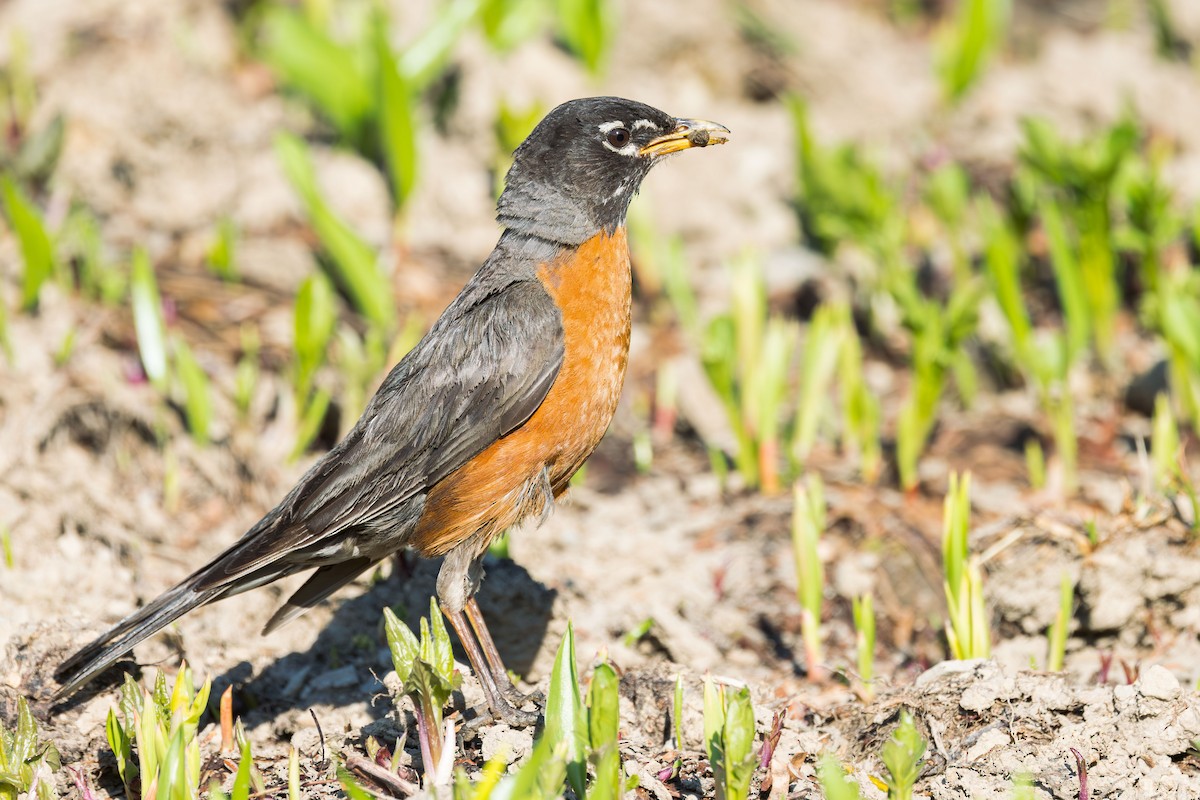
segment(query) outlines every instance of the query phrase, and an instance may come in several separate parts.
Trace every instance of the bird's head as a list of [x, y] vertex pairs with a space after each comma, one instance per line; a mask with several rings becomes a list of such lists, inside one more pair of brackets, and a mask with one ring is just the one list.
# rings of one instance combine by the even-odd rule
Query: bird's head
[[550, 112], [516, 150], [498, 206], [499, 222], [509, 228], [568, 244], [578, 244], [603, 229], [610, 230], [623, 223], [628, 206], [650, 169], [666, 156], [690, 148], [725, 143], [730, 131], [718, 123], [674, 117], [642, 103], [615, 97], [598, 97], [567, 101]]

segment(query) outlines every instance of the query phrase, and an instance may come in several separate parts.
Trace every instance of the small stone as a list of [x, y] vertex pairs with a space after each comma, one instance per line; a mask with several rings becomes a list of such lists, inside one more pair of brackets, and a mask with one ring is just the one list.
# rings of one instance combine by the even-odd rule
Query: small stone
[[1010, 738], [1004, 730], [994, 729], [983, 733], [972, 747], [966, 752], [966, 759], [967, 763], [975, 762], [997, 748], [1004, 747], [1010, 743]]
[[348, 665], [343, 667], [326, 672], [313, 679], [308, 686], [309, 691], [315, 691], [345, 688], [352, 686], [358, 683], [357, 671], [354, 666]]
[[1180, 686], [1178, 680], [1171, 672], [1161, 665], [1153, 665], [1141, 675], [1135, 685], [1142, 696], [1167, 701], [1176, 698], [1180, 692]]
[[950, 676], [973, 673], [987, 662], [983, 659], [972, 659], [968, 660], [952, 660], [940, 662], [924, 672], [916, 678], [915, 685], [919, 687], [932, 685]]
[[499, 757], [506, 763], [510, 764], [524, 758], [532, 751], [533, 743], [533, 736], [531, 731], [526, 729], [515, 729], [503, 724], [498, 724], [482, 730], [481, 739], [481, 748], [484, 761], [490, 761], [494, 758]]
[[965, 689], [960, 699], [959, 706], [968, 712], [981, 713], [991, 708], [998, 698], [997, 688], [994, 684], [980, 682], [972, 685]]

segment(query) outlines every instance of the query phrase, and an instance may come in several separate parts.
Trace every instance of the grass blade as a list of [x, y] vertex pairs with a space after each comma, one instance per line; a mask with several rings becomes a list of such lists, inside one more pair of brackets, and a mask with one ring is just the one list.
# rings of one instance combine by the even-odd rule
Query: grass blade
[[370, 80], [353, 50], [334, 41], [296, 10], [283, 5], [269, 5], [264, 13], [261, 30], [261, 57], [277, 73], [284, 84], [308, 97], [348, 140], [361, 144], [373, 103]]
[[380, 145], [387, 168], [394, 200], [398, 209], [403, 208], [415, 185], [417, 173], [417, 128], [415, 119], [416, 95], [399, 70], [387, 39], [386, 21], [382, 14], [377, 14], [373, 26], [373, 44], [377, 68], [376, 87], [376, 103], [379, 115], [379, 133]]
[[320, 192], [307, 146], [302, 140], [292, 134], [281, 134], [275, 141], [277, 155], [290, 182], [300, 196], [311, 224], [329, 258], [338, 282], [345, 288], [355, 308], [373, 324], [389, 333], [395, 328], [395, 312], [391, 283], [379, 268], [375, 252], [328, 206]]
[[12, 179], [7, 176], [0, 176], [0, 197], [3, 201], [5, 214], [18, 239], [24, 263], [24, 270], [22, 282], [22, 307], [26, 310], [36, 309], [42, 285], [52, 276], [54, 269], [54, 248], [40, 213]]
[[209, 378], [192, 353], [190, 349], [180, 337], [174, 340], [174, 351], [177, 373], [183, 388], [184, 396], [184, 408], [189, 430], [196, 441], [201, 444], [208, 444], [210, 436], [210, 428], [213, 415], [212, 399]]
[[557, 653], [552, 672], [546, 704], [544, 736], [550, 748], [557, 750], [562, 747], [567, 760], [567, 779], [578, 797], [586, 797], [586, 753], [588, 738], [588, 724], [580, 693], [578, 672], [575, 657], [573, 626], [568, 622], [568, 627]]
[[153, 268], [145, 251], [140, 248], [134, 252], [131, 276], [131, 302], [139, 352], [143, 368], [148, 379], [164, 396], [168, 389], [168, 353], [166, 332], [161, 300]]

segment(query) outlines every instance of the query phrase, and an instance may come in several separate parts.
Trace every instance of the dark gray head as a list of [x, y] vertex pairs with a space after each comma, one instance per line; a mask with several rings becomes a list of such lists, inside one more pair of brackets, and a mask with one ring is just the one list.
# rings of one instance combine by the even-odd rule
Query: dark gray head
[[569, 101], [552, 110], [517, 149], [498, 206], [498, 220], [505, 228], [562, 244], [578, 245], [602, 230], [611, 230], [622, 224], [630, 201], [652, 167], [667, 155], [688, 148], [726, 142], [729, 131], [716, 123], [676, 118], [648, 105], [616, 97], [597, 97]]

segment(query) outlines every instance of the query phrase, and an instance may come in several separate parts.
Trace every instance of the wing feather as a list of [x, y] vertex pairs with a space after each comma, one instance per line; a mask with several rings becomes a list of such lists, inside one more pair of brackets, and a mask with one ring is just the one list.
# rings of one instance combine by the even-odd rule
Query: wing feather
[[351, 535], [370, 540], [372, 551], [399, 549], [415, 524], [427, 490], [504, 435], [518, 428], [537, 410], [553, 384], [563, 361], [564, 345], [561, 313], [538, 280], [515, 280], [489, 292], [465, 290], [422, 341], [390, 373], [351, 433], [308, 472], [287, 497], [223, 556], [199, 585], [200, 590], [235, 584], [239, 578], [278, 560], [297, 560], [297, 568], [359, 557], [359, 552], [338, 552]]

